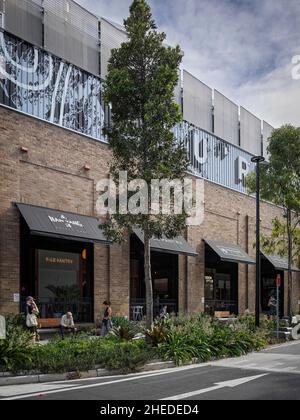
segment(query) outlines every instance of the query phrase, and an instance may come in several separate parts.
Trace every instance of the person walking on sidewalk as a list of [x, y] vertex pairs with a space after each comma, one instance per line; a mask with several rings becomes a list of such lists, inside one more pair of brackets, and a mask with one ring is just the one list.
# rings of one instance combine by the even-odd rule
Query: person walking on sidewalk
[[104, 312], [102, 320], [101, 335], [103, 337], [104, 337], [111, 331], [112, 327], [112, 323], [111, 319], [112, 315], [112, 310], [110, 306], [110, 303], [106, 301], [104, 301], [103, 304], [104, 308]]
[[28, 329], [32, 334], [33, 336], [34, 342], [39, 342], [39, 337], [37, 331], [38, 322], [37, 317], [39, 314], [39, 310], [37, 306], [33, 297], [29, 296], [26, 299], [26, 325]]

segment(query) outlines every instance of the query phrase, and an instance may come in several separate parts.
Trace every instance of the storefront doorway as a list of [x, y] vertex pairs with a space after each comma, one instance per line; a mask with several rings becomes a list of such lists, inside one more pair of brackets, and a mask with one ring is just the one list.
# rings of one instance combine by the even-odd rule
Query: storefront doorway
[[205, 257], [205, 312], [213, 316], [217, 312], [228, 312], [231, 314], [238, 314], [238, 263], [225, 262], [221, 261], [217, 254], [208, 246], [206, 244]]
[[59, 318], [67, 311], [72, 311], [75, 322], [88, 323], [93, 321], [93, 244], [76, 241], [39, 236], [35, 236], [31, 234], [25, 222], [22, 219], [21, 224], [21, 286], [20, 284], [22, 310], [24, 310], [26, 296], [31, 295], [36, 298], [40, 313], [40, 318]]
[[[151, 252], [152, 275], [153, 283], [154, 317], [159, 314], [161, 308], [166, 305], [169, 313], [178, 313], [178, 255], [165, 253]], [[145, 293], [144, 270], [144, 248], [142, 242], [134, 235], [132, 235], [130, 243], [131, 254], [130, 275], [130, 296], [131, 318], [135, 320], [141, 320], [145, 314], [146, 304]]]
[[281, 285], [279, 289], [279, 307], [280, 317], [284, 317], [284, 271], [277, 271], [271, 263], [266, 259], [262, 258], [262, 273], [261, 296], [261, 300], [262, 312], [266, 314], [270, 313], [269, 301], [272, 295], [277, 300], [277, 276], [280, 275], [281, 277]]

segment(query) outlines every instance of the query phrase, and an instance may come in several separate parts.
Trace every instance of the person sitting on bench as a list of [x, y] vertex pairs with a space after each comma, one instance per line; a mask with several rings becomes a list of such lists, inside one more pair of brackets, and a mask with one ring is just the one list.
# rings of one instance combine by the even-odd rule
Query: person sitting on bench
[[77, 330], [75, 327], [72, 313], [70, 312], [68, 312], [62, 316], [60, 326], [60, 330], [62, 338], [63, 340], [64, 338], [65, 333], [69, 333], [76, 334]]

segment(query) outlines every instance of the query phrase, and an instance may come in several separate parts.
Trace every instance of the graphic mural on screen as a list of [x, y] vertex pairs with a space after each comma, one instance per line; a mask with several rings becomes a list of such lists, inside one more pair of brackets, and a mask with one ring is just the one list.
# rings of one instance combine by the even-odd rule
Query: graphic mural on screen
[[102, 80], [46, 52], [31, 46], [25, 42], [0, 31], [0, 103], [45, 120], [96, 138], [101, 139], [105, 116], [104, 106], [102, 102]]

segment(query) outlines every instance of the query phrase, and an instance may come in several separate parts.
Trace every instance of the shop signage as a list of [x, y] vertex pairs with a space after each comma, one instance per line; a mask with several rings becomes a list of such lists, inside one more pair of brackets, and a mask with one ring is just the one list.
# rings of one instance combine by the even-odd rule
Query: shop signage
[[48, 217], [50, 221], [54, 226], [56, 229], [60, 229], [62, 228], [67, 230], [69, 229], [73, 230], [72, 229], [78, 230], [79, 228], [80, 230], [84, 229], [84, 227], [82, 223], [78, 220], [72, 220], [64, 215], [58, 216], [60, 217], [55, 217], [48, 215]]
[[48, 264], [56, 264], [73, 265], [74, 263], [74, 261], [72, 259], [66, 258], [48, 257], [45, 257], [45, 263]]
[[65, 252], [45, 250], [38, 250], [39, 258], [39, 267], [46, 269], [51, 267], [51, 269], [58, 269], [60, 268], [65, 270], [76, 269], [79, 262], [79, 258], [80, 254], [69, 253]]
[[255, 166], [251, 161], [252, 155], [234, 144], [231, 144], [220, 138], [185, 121], [174, 128], [174, 134], [177, 139], [187, 147], [188, 157], [190, 164], [189, 171], [197, 176], [204, 178], [222, 185], [247, 194], [246, 181], [246, 177], [250, 172], [255, 170]]

